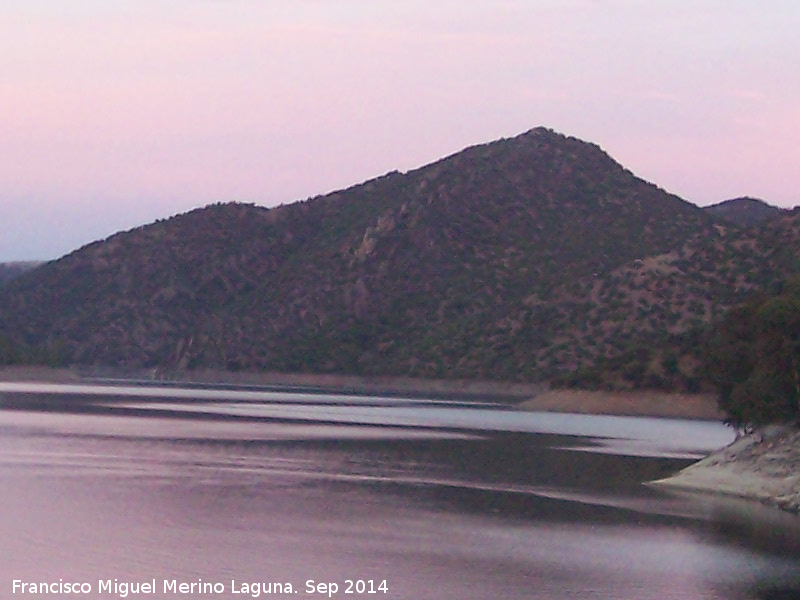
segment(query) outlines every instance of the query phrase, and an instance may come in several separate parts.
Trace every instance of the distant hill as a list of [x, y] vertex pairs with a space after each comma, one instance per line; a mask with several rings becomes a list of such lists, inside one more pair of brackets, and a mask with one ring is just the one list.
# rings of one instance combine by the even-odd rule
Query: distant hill
[[[554, 319], [562, 330], [570, 332], [565, 341], [566, 347], [578, 349], [581, 371], [568, 373], [563, 378], [565, 383], [582, 387], [628, 388], [645, 387], [689, 389], [702, 383], [707, 324], [722, 316], [728, 308], [758, 293], [774, 293], [786, 281], [800, 275], [800, 209], [786, 211], [759, 227], [746, 229], [718, 226], [713, 235], [694, 239], [675, 251], [635, 261], [593, 281], [581, 281], [560, 291], [551, 303], [561, 313]], [[577, 318], [588, 326], [565, 328], [564, 323]]]
[[44, 263], [40, 261], [18, 261], [12, 262], [0, 263], [0, 285], [1, 285]]
[[5, 286], [0, 295], [0, 328], [10, 340], [34, 346], [56, 346], [68, 362], [130, 366], [208, 367], [473, 378], [534, 379], [582, 364], [566, 345], [572, 337], [555, 318], [565, 288], [608, 275], [638, 260], [675, 251], [692, 240], [710, 238], [718, 230], [708, 213], [634, 176], [595, 145], [539, 127], [517, 137], [475, 146], [409, 173], [393, 173], [335, 193], [271, 209], [239, 204], [214, 205], [98, 241]]
[[759, 225], [778, 217], [788, 211], [768, 204], [762, 200], [748, 197], [739, 197], [703, 208], [706, 212], [719, 221], [744, 227]]

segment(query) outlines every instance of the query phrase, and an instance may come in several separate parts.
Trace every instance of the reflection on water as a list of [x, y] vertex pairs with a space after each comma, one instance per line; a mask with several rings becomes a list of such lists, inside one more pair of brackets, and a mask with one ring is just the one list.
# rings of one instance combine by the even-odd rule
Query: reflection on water
[[319, 400], [313, 403], [297, 404], [263, 404], [236, 402], [183, 404], [164, 402], [158, 404], [136, 403], [117, 403], [105, 405], [138, 410], [236, 416], [337, 423], [352, 423], [404, 427], [428, 427], [514, 432], [543, 433], [593, 437], [598, 445], [594, 448], [583, 446], [582, 451], [599, 451], [619, 454], [665, 456], [680, 458], [697, 458], [731, 441], [730, 431], [716, 423], [685, 420], [522, 412], [507, 410], [427, 405], [418, 401], [416, 406], [372, 405], [354, 406], [331, 404]]
[[783, 598], [800, 590], [800, 528], [796, 517], [752, 503], [653, 490], [640, 484], [688, 464], [688, 457], [730, 441], [730, 432], [718, 424], [689, 421], [519, 413], [497, 407], [391, 398], [280, 394], [280, 399], [203, 396], [200, 402], [181, 402], [187, 390], [161, 390], [149, 400], [90, 392], [77, 395], [60, 388], [41, 397], [6, 388], [0, 411], [0, 597], [10, 597], [12, 579], [47, 581], [70, 578], [97, 583], [98, 579], [225, 582], [226, 593], [182, 597], [243, 598], [231, 591], [231, 581], [290, 582], [305, 597], [305, 581], [387, 580], [387, 598], [533, 598], [708, 599]]

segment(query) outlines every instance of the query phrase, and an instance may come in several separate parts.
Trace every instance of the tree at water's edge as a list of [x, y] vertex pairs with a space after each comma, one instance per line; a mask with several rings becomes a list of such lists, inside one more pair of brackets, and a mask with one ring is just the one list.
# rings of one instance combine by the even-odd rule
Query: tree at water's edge
[[731, 424], [738, 427], [755, 427], [768, 423], [797, 421], [800, 416], [800, 316], [800, 280], [793, 280], [774, 295], [763, 295], [730, 310], [715, 329], [708, 360], [708, 373], [718, 390], [720, 408], [726, 413]]

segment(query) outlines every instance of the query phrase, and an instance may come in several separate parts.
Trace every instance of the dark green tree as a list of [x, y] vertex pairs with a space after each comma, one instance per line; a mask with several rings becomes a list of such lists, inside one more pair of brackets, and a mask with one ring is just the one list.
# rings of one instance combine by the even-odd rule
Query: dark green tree
[[782, 287], [780, 293], [772, 296], [761, 296], [730, 310], [715, 329], [708, 357], [708, 375], [717, 388], [719, 405], [728, 417], [728, 422], [737, 427], [756, 427], [767, 423], [797, 421], [800, 416], [798, 404], [800, 397], [800, 281]]

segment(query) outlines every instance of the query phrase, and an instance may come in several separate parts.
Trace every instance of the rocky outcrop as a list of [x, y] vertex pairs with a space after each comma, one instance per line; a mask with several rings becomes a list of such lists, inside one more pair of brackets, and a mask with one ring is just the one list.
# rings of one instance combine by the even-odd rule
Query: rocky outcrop
[[789, 426], [773, 426], [741, 438], [731, 444], [669, 478], [652, 482], [653, 485], [730, 495], [759, 500], [800, 514], [800, 428]]

